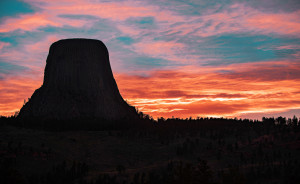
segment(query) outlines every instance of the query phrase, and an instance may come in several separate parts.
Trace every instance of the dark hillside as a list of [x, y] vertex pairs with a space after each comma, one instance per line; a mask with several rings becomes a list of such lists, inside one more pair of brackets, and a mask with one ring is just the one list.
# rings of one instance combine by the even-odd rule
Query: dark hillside
[[[5, 183], [146, 183], [262, 183], [295, 183], [299, 181], [300, 157], [300, 128], [298, 119], [287, 119], [280, 117], [278, 118], [265, 118], [261, 121], [230, 119], [204, 118], [194, 119], [160, 119], [156, 121], [147, 119], [139, 121], [140, 126], [130, 126], [122, 128], [115, 126], [111, 126], [101, 130], [100, 127], [83, 131], [78, 128], [72, 131], [68, 130], [43, 127], [38, 127], [24, 128], [13, 118], [1, 118], [0, 137], [1, 179]], [[101, 122], [93, 124], [100, 126]], [[86, 123], [78, 123], [79, 126]]]

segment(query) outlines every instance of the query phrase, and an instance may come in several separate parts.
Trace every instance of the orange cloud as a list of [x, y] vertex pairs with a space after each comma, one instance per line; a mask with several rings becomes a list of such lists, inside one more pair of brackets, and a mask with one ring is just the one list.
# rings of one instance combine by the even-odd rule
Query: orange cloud
[[[140, 76], [124, 74], [115, 74], [116, 80], [122, 95], [130, 104], [136, 106], [142, 111], [154, 117], [179, 117], [183, 118], [188, 117], [206, 116], [223, 117], [243, 117], [248, 114], [261, 113], [283, 112], [292, 109], [300, 109], [300, 90], [299, 86], [300, 78], [300, 64], [295, 61], [276, 61], [270, 62], [235, 64], [226, 66], [212, 67], [214, 66], [198, 67], [182, 67], [175, 70], [162, 70], [149, 72], [147, 76]], [[26, 77], [12, 77], [5, 80], [0, 80], [0, 115], [11, 115], [21, 107], [25, 99], [29, 98], [32, 94], [42, 83], [42, 77], [32, 78]]]
[[[152, 73], [147, 77], [133, 76], [122, 74], [118, 74], [115, 76], [122, 95], [130, 104], [136, 106], [142, 111], [149, 114], [154, 117], [183, 117], [211, 116], [238, 117], [246, 114], [259, 112], [263, 113], [276, 112], [282, 112], [291, 109], [300, 108], [300, 89], [298, 85], [300, 81], [300, 64], [296, 62], [279, 62], [274, 62], [238, 64], [220, 67], [207, 67], [197, 68], [193, 67], [193, 71], [188, 67], [175, 70], [156, 71]], [[225, 69], [231, 72], [222, 73]]]
[[25, 100], [27, 101], [31, 96], [35, 89], [37, 89], [41, 84], [41, 78], [34, 78], [23, 76], [21, 77], [13, 77], [7, 78], [4, 80], [0, 80], [0, 115], [9, 116], [20, 110]]
[[[299, 101], [299, 86], [300, 72], [299, 61], [276, 61], [272, 62], [261, 62], [223, 66], [206, 67], [186, 66], [171, 70], [149, 71], [145, 77], [123, 74], [116, 74], [117, 83], [124, 98], [144, 112], [156, 117], [162, 116], [166, 117], [177, 116], [181, 117], [198, 116], [240, 116], [248, 113], [281, 112], [291, 109], [300, 108]], [[201, 55], [190, 55], [187, 46], [174, 39], [167, 41], [158, 40], [154, 41], [149, 37], [145, 36], [151, 31], [156, 37], [173, 35], [173, 39], [178, 35], [193, 39], [194, 35], [204, 37], [227, 33], [251, 32], [268, 34], [272, 33], [292, 35], [298, 38], [300, 34], [299, 18], [300, 12], [285, 13], [279, 12], [275, 14], [261, 11], [239, 4], [234, 5], [230, 8], [221, 12], [195, 15], [180, 15], [175, 12], [166, 10], [162, 11], [159, 6], [145, 6], [140, 2], [117, 2], [93, 3], [92, 1], [72, 0], [26, 0], [31, 4], [38, 7], [43, 4], [41, 12], [24, 15], [14, 18], [7, 18], [0, 25], [0, 32], [7, 32], [17, 30], [31, 31], [46, 26], [62, 27], [66, 25], [78, 27], [84, 27], [92, 23], [95, 19], [80, 19], [64, 18], [58, 15], [66, 14], [71, 15], [91, 15], [99, 18], [110, 19], [123, 34], [127, 34], [132, 37], [138, 36], [144, 38], [138, 42], [134, 42], [129, 48], [139, 53], [172, 61], [187, 62], [201, 62]], [[41, 83], [42, 79], [38, 77], [38, 79], [13, 77], [0, 81], [0, 114], [7, 115], [12, 113], [21, 107], [24, 99], [28, 98]], [[22, 65], [37, 72], [42, 72], [40, 61], [44, 63], [50, 43], [57, 40], [61, 36], [50, 36], [36, 43], [25, 43], [21, 53], [19, 49], [5, 51], [8, 43], [0, 42], [0, 57], [11, 62], [18, 62], [22, 61]], [[127, 24], [123, 20], [133, 17], [153, 17], [159, 29], [143, 30]], [[299, 45], [287, 45], [275, 48], [275, 50], [288, 49], [298, 49]], [[300, 51], [290, 55], [300, 59]], [[38, 53], [33, 57], [30, 53]], [[40, 76], [36, 74], [32, 76]]]

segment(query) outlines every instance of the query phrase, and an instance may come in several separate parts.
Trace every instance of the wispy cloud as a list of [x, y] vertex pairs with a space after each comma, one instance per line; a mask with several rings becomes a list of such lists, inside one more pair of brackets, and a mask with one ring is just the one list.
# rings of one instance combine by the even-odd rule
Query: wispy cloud
[[[182, 117], [195, 116], [239, 116], [243, 117], [248, 114], [253, 114], [279, 112], [295, 112], [288, 110], [299, 108], [299, 93], [300, 25], [300, 8], [296, 0], [280, 1], [221, 1], [217, 3], [206, 1], [105, 1], [83, 0], [24, 0], [21, 5], [27, 8], [21, 8], [13, 13], [6, 13], [0, 20], [0, 60], [3, 66], [0, 70], [1, 104], [0, 114], [7, 114], [12, 113], [22, 105], [24, 99], [28, 98], [36, 87], [41, 84], [44, 66], [50, 45], [55, 41], [66, 38], [77, 37], [100, 39], [106, 44], [109, 50], [112, 68], [123, 96], [131, 103], [152, 116], [178, 116]], [[25, 87], [27, 92], [21, 92]]]
[[[300, 95], [298, 86], [296, 84], [300, 82], [300, 75], [298, 75], [300, 68], [299, 63], [295, 62], [282, 61], [280, 62], [272, 62], [245, 64], [234, 64], [224, 67], [219, 67], [183, 68], [177, 70], [165, 71], [159, 71], [153, 72], [149, 77], [130, 76], [123, 74], [116, 75], [117, 82], [120, 87], [121, 94], [133, 105], [137, 106], [143, 111], [155, 117], [165, 116], [166, 117], [176, 116], [185, 117], [194, 116], [192, 117], [209, 115], [218, 116], [237, 117], [247, 113], [262, 112], [286, 111], [290, 109], [300, 108]], [[223, 73], [224, 69], [230, 72]]]
[[41, 86], [41, 79], [39, 78], [35, 78], [23, 76], [19, 76], [17, 77], [8, 77], [4, 80], [0, 80], [0, 114], [3, 115], [7, 116], [12, 115], [20, 109], [24, 103], [24, 99], [27, 102], [34, 90]]
[[96, 3], [92, 1], [61, 1], [59, 4], [55, 1], [36, 1], [28, 0], [27, 2], [38, 7], [42, 10], [33, 14], [25, 14], [15, 18], [8, 18], [0, 28], [0, 32], [6, 32], [19, 29], [29, 31], [45, 26], [52, 26], [59, 27], [67, 25], [79, 27], [93, 21], [93, 19], [86, 20], [74, 19], [65, 19], [61, 15], [65, 14], [70, 15], [85, 15], [92, 16], [104, 19], [109, 19], [119, 24], [120, 28], [128, 34], [137, 34], [137, 30], [141, 35], [145, 30], [140, 29], [130, 31], [131, 27], [123, 22], [130, 18], [139, 17], [152, 17], [157, 23], [159, 29], [150, 31], [168, 35], [172, 34], [183, 35], [192, 34], [203, 37], [212, 36], [217, 34], [232, 33], [250, 32], [266, 34], [273, 33], [297, 36], [300, 30], [299, 15], [299, 11], [289, 13], [285, 12], [273, 13], [263, 12], [243, 4], [234, 4], [226, 9], [219, 11], [215, 11], [211, 13], [207, 10], [207, 14], [201, 14], [185, 15], [179, 12], [163, 9], [159, 5], [150, 5], [140, 2], [127, 1], [117, 2], [106, 2]]
[[0, 53], [1, 53], [3, 48], [11, 45], [9, 44], [11, 43], [4, 42], [0, 42]]

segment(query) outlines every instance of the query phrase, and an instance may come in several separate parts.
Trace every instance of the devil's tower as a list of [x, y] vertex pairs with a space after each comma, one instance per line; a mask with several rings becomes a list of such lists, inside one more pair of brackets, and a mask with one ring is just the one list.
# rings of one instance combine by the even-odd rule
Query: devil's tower
[[108, 51], [105, 45], [100, 40], [84, 39], [67, 39], [55, 42], [51, 45], [45, 68], [43, 85], [35, 91], [30, 99], [21, 109], [19, 115], [20, 118], [62, 119], [95, 118], [101, 118], [111, 120], [135, 117], [136, 113], [133, 107], [129, 106], [123, 99], [120, 94], [116, 83], [114, 79], [110, 65]]

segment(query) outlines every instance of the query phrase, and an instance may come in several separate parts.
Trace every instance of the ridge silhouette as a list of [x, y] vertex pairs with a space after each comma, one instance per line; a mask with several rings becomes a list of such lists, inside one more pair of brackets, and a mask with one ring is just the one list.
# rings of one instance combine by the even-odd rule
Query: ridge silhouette
[[108, 50], [102, 41], [99, 40], [75, 38], [77, 39], [71, 39], [59, 40], [51, 45], [47, 59], [44, 74], [44, 80], [42, 86], [34, 92], [32, 96], [26, 104], [21, 108], [18, 117], [21, 119], [28, 119], [37, 118], [46, 120], [51, 119], [65, 120], [87, 118], [98, 118], [110, 120], [128, 119], [138, 117], [134, 107], [129, 106], [124, 100], [120, 94], [111, 69]]

